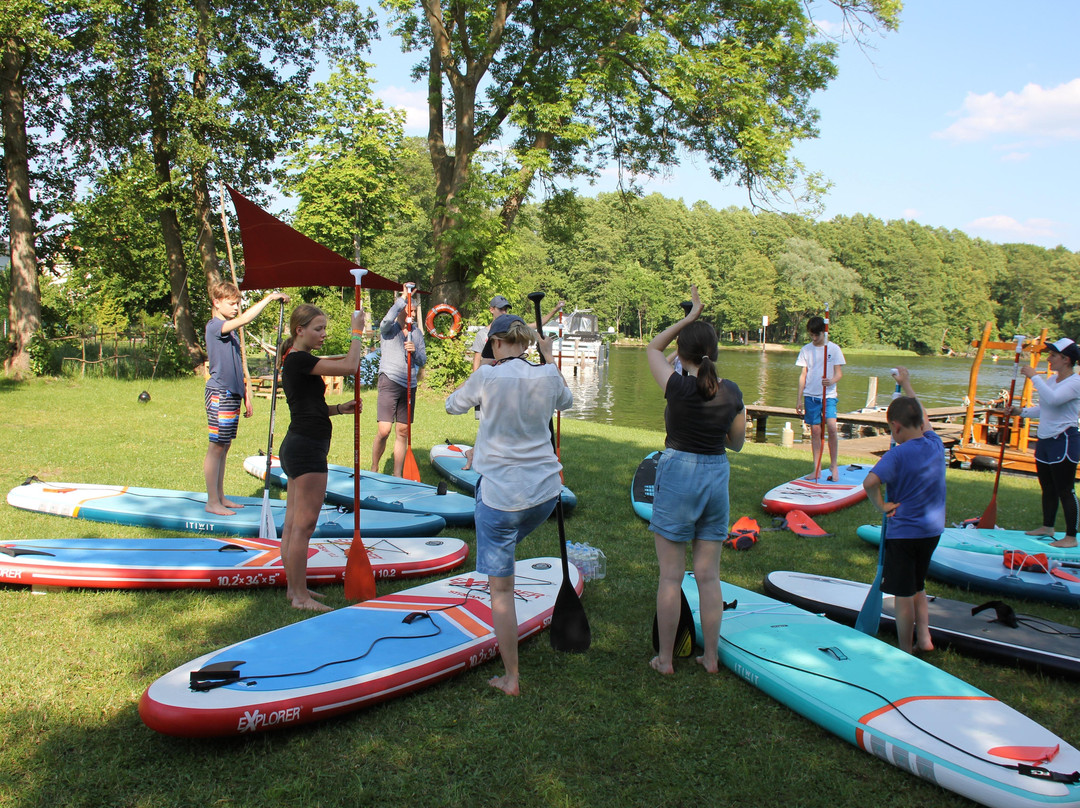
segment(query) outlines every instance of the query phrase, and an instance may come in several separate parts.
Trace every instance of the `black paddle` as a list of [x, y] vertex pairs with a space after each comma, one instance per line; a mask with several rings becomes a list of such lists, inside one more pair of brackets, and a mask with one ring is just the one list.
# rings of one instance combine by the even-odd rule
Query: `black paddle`
[[[680, 589], [680, 614], [673, 647], [673, 658], [684, 658], [692, 656], [695, 650], [695, 628], [693, 614], [685, 593]], [[654, 651], [660, 652], [659, 641], [659, 634], [658, 615], [654, 614], [654, 620], [652, 634], [652, 642]]]
[[[557, 519], [563, 578], [554, 607], [549, 632], [551, 645], [556, 651], [575, 652], [584, 652], [591, 646], [591, 632], [587, 616], [576, 591], [570, 580], [565, 534], [563, 506], [560, 492], [555, 508]], [[543, 292], [532, 292], [527, 297], [534, 303], [538, 335], [543, 333], [542, 315], [540, 304], [545, 295]], [[558, 454], [553, 423], [549, 419], [549, 430], [553, 448]], [[541, 350], [540, 359], [542, 364], [547, 363]]]

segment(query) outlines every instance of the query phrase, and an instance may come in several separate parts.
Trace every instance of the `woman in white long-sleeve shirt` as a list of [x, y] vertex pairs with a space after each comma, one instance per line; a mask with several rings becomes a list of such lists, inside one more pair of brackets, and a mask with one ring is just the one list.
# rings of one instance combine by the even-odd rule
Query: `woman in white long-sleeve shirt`
[[1054, 536], [1059, 502], [1065, 515], [1065, 537], [1049, 544], [1058, 547], [1076, 547], [1080, 508], [1075, 491], [1075, 475], [1080, 456], [1080, 431], [1077, 426], [1080, 415], [1080, 377], [1073, 372], [1080, 357], [1080, 349], [1073, 340], [1064, 338], [1047, 345], [1047, 361], [1051, 372], [1049, 376], [1040, 375], [1034, 367], [1021, 367], [1021, 372], [1031, 380], [1039, 396], [1037, 406], [1017, 409], [1023, 417], [1039, 419], [1035, 454], [1037, 474], [1042, 492], [1043, 521], [1039, 528], [1027, 531], [1028, 535]]
[[552, 338], [538, 340], [538, 346], [547, 364], [535, 365], [525, 360], [526, 351], [537, 336], [519, 316], [507, 314], [497, 317], [488, 332], [495, 364], [481, 366], [446, 400], [446, 412], [463, 415], [479, 405], [484, 414], [479, 426], [472, 465], [480, 475], [476, 488], [477, 571], [488, 576], [495, 633], [506, 673], [488, 682], [508, 695], [519, 695], [518, 630], [514, 597], [514, 566], [516, 545], [551, 515], [562, 487], [561, 466], [552, 446], [549, 425], [555, 410], [571, 408], [574, 399], [556, 365], [552, 363]]

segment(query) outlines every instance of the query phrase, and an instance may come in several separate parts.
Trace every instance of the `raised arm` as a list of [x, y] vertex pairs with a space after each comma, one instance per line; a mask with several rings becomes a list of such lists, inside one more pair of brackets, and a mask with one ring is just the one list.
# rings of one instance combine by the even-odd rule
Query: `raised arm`
[[691, 286], [692, 306], [687, 316], [673, 324], [652, 339], [646, 347], [648, 363], [654, 379], [661, 388], [665, 389], [669, 378], [675, 372], [664, 355], [664, 351], [670, 344], [687, 325], [699, 318], [703, 307], [699, 297], [697, 286]]

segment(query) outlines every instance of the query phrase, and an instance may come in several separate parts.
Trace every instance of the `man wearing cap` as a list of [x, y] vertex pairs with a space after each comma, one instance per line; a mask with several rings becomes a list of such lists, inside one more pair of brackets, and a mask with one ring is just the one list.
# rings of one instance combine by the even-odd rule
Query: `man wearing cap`
[[1031, 407], [1013, 407], [1013, 413], [1039, 420], [1035, 452], [1036, 468], [1042, 494], [1042, 525], [1026, 533], [1035, 536], [1054, 536], [1058, 503], [1062, 506], [1065, 518], [1065, 537], [1049, 544], [1055, 547], [1076, 547], [1080, 509], [1075, 492], [1075, 476], [1080, 454], [1080, 431], [1077, 426], [1080, 415], [1080, 377], [1073, 372], [1080, 359], [1080, 347], [1071, 339], [1063, 338], [1046, 345], [1050, 375], [1041, 375], [1035, 367], [1025, 366], [1019, 369], [1032, 383], [1039, 395], [1038, 405]]
[[[485, 325], [478, 332], [470, 349], [473, 353], [473, 372], [481, 365], [485, 363], [489, 364], [493, 361], [490, 350], [485, 354], [485, 347], [487, 346], [490, 327]], [[497, 295], [490, 300], [489, 310], [493, 319], [508, 313], [511, 307], [509, 300], [501, 295]], [[542, 324], [546, 324], [565, 307], [565, 301], [559, 300], [555, 308], [542, 320]]]
[[[489, 326], [484, 326], [478, 331], [470, 349], [473, 353], [473, 372], [482, 364], [482, 353], [488, 341]], [[508, 313], [511, 307], [510, 301], [502, 295], [495, 295], [489, 303], [489, 310], [493, 320], [500, 316]]]

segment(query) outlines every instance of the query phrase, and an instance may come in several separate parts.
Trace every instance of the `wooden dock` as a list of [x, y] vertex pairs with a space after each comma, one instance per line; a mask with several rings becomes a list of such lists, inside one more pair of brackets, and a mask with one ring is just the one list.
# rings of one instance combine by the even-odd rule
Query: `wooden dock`
[[[839, 447], [840, 454], [850, 456], [874, 459], [885, 453], [891, 444], [884, 411], [866, 412], [838, 413], [837, 420], [840, 427], [847, 426], [852, 432], [872, 429], [875, 434], [841, 439]], [[962, 434], [962, 424], [950, 423], [949, 419], [963, 416], [967, 409], [962, 406], [927, 408], [927, 413], [947, 448], [958, 442]], [[756, 441], [765, 442], [767, 420], [770, 416], [782, 418], [802, 424], [802, 419], [793, 408], [758, 405], [746, 405], [747, 417], [756, 423]], [[810, 440], [804, 440], [793, 445], [809, 450], [811, 446]]]

